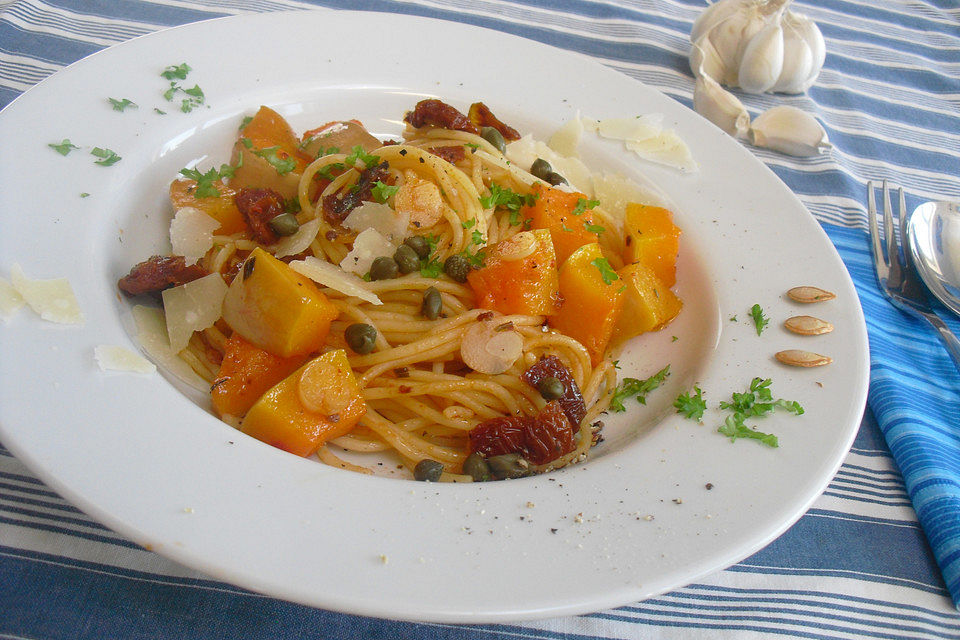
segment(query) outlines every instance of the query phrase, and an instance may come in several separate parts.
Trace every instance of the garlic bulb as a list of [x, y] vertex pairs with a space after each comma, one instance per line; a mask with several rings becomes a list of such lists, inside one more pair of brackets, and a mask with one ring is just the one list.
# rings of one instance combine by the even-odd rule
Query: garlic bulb
[[786, 105], [781, 105], [767, 110], [753, 121], [750, 131], [752, 145], [770, 149], [794, 156], [814, 156], [829, 150], [832, 146], [828, 140], [826, 131], [814, 117], [798, 108]]
[[747, 136], [750, 123], [749, 114], [739, 99], [731, 93], [723, 89], [721, 85], [708, 75], [701, 72], [696, 81], [693, 98], [693, 105], [695, 110], [730, 135], [736, 138], [743, 138]]
[[788, 93], [803, 93], [814, 83], [825, 61], [825, 47], [822, 35], [817, 25], [804, 15], [789, 10], [790, 0], [719, 0], [704, 10], [694, 23], [691, 33], [692, 49], [689, 58], [694, 76], [708, 75], [721, 84], [740, 88], [749, 93], [779, 92]]

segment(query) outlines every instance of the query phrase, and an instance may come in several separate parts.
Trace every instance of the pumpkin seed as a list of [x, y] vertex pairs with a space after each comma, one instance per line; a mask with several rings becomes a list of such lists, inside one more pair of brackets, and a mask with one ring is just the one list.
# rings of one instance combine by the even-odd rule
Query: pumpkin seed
[[822, 302], [823, 301], [834, 299], [837, 296], [833, 293], [817, 287], [809, 286], [801, 286], [790, 289], [787, 293], [788, 297], [797, 302], [806, 303]]
[[831, 332], [834, 328], [831, 323], [809, 315], [799, 315], [787, 319], [784, 323], [785, 328], [796, 334], [805, 335], [819, 335]]
[[791, 366], [806, 367], [814, 367], [826, 365], [832, 363], [833, 359], [827, 356], [808, 351], [792, 349], [778, 352], [774, 356], [780, 362]]

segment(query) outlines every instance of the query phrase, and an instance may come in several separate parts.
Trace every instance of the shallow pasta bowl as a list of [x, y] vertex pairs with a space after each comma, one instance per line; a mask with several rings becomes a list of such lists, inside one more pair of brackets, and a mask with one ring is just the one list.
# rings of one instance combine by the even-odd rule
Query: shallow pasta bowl
[[[17, 262], [31, 278], [69, 277], [87, 319], [82, 326], [57, 326], [22, 312], [0, 328], [0, 440], [52, 487], [95, 518], [147, 548], [222, 580], [282, 598], [356, 614], [439, 621], [500, 621], [593, 611], [650, 597], [730, 565], [765, 545], [795, 521], [824, 489], [850, 446], [865, 404], [868, 366], [865, 327], [853, 285], [824, 232], [788, 189], [747, 151], [692, 112], [654, 90], [578, 55], [476, 27], [393, 15], [326, 11], [229, 18], [172, 29], [124, 43], [81, 61], [30, 90], [0, 114], [0, 136], [7, 148], [0, 161], [0, 274]], [[543, 139], [578, 111], [597, 119], [656, 112], [688, 142], [701, 169], [690, 175], [644, 163], [611, 141], [584, 140], [584, 162], [653, 186], [669, 199], [683, 233], [677, 290], [686, 308], [666, 330], [638, 338], [620, 358], [621, 375], [644, 378], [670, 363], [673, 376], [646, 401], [605, 419], [607, 437], [587, 463], [535, 478], [474, 485], [436, 485], [354, 474], [284, 453], [244, 436], [218, 420], [169, 376], [100, 372], [92, 354], [98, 344], [136, 345], [131, 336], [130, 304], [116, 294], [115, 280], [141, 258], [166, 249], [168, 183], [184, 165], [225, 163], [239, 120], [264, 103], [277, 109], [299, 130], [335, 119], [358, 118], [377, 134], [397, 135], [402, 114], [423, 96], [438, 96], [460, 106], [482, 99], [504, 120]], [[805, 415], [770, 417], [761, 427], [779, 436], [779, 449], [719, 436], [717, 402], [746, 387], [753, 376], [771, 377], [775, 394], [802, 402]], [[783, 292], [806, 283], [834, 291], [838, 297], [822, 306], [837, 331], [817, 339], [817, 350], [832, 355], [834, 364], [815, 370], [785, 368], [772, 355], [797, 343], [773, 325], [797, 311]], [[186, 84], [202, 86], [207, 103], [185, 114], [164, 100], [163, 68], [186, 61], [193, 70]], [[263, 39], [309, 43], [310, 55], [285, 58], [281, 65], [249, 48], [229, 46], [233, 64], [224, 66], [225, 44]], [[712, 404], [701, 424], [674, 414], [672, 399], [697, 384]], [[380, 33], [380, 47], [348, 47], [314, 36], [323, 33]], [[485, 53], [482, 68], [434, 55], [466, 41]], [[757, 302], [774, 321], [761, 337], [745, 319]], [[92, 147], [110, 148], [123, 159], [110, 167], [93, 164]], [[46, 146], [66, 138], [81, 148], [63, 157]], [[116, 113], [106, 98], [130, 98], [139, 108]], [[536, 62], [550, 56], [556, 62], [547, 69]]]

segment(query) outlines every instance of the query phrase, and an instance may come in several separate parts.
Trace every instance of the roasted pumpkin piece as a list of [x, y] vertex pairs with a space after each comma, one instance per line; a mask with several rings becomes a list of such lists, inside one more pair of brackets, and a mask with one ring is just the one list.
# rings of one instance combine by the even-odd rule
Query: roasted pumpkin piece
[[645, 332], [661, 329], [678, 315], [682, 307], [682, 302], [660, 278], [648, 267], [641, 263], [634, 263], [625, 267], [618, 271], [619, 278], [625, 288], [623, 294], [623, 307], [618, 321], [615, 326], [612, 342], [618, 343]]
[[249, 255], [231, 284], [223, 302], [223, 318], [234, 331], [257, 346], [279, 357], [309, 354], [319, 349], [326, 339], [331, 323], [339, 312], [314, 283], [259, 247]]
[[248, 411], [241, 424], [241, 431], [266, 443], [300, 456], [311, 456], [325, 441], [349, 433], [367, 410], [357, 381], [349, 364], [344, 350], [330, 351], [311, 360], [265, 392]]
[[475, 295], [477, 307], [495, 310], [505, 314], [552, 315], [558, 312], [560, 305], [558, 268], [550, 233], [544, 229], [519, 232], [487, 249], [483, 267], [468, 274], [467, 279]]
[[578, 248], [561, 266], [559, 272], [559, 288], [563, 301], [559, 312], [547, 319], [550, 326], [579, 341], [587, 349], [595, 366], [602, 360], [620, 314], [623, 303], [624, 287], [617, 274], [609, 265], [602, 253], [599, 244], [591, 243]]
[[302, 137], [299, 148], [311, 158], [336, 153], [350, 154], [356, 146], [362, 147], [365, 152], [369, 153], [382, 146], [381, 142], [367, 131], [359, 121], [335, 121], [327, 123], [320, 127], [305, 132]]
[[222, 417], [226, 415], [242, 417], [257, 400], [269, 389], [285, 378], [304, 363], [305, 356], [295, 356], [288, 358], [278, 357], [252, 344], [238, 334], [234, 334], [226, 341], [226, 348], [218, 374], [211, 387], [211, 397], [213, 406], [218, 415]]
[[590, 230], [595, 228], [594, 222], [590, 209], [590, 202], [583, 193], [565, 191], [538, 183], [533, 186], [533, 193], [537, 196], [534, 204], [521, 209], [521, 220], [530, 220], [531, 229], [549, 229], [558, 263], [562, 264], [577, 249], [587, 244], [598, 242], [598, 235]]
[[664, 208], [633, 203], [628, 203], [626, 207], [624, 227], [625, 235], [625, 248], [623, 258], [625, 264], [639, 262], [652, 269], [659, 279], [668, 287], [674, 286], [676, 279], [675, 268], [679, 245], [680, 229], [673, 224], [670, 211]]
[[220, 194], [196, 197], [197, 181], [190, 179], [174, 180], [169, 189], [171, 202], [175, 210], [187, 207], [193, 207], [212, 217], [220, 223], [220, 227], [214, 232], [219, 235], [230, 235], [243, 231], [247, 228], [244, 220], [234, 202], [235, 190], [225, 185], [219, 180], [213, 182], [212, 187]]
[[236, 168], [230, 185], [238, 191], [243, 187], [272, 189], [282, 194], [284, 198], [290, 199], [296, 196], [300, 176], [310, 159], [299, 147], [299, 142], [286, 120], [272, 109], [262, 106], [257, 113], [242, 129], [234, 146], [232, 163]]

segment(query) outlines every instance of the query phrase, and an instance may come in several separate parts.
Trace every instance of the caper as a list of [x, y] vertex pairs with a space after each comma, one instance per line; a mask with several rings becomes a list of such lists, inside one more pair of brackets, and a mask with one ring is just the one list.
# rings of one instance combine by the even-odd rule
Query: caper
[[412, 236], [404, 239], [404, 245], [411, 247], [415, 252], [419, 258], [424, 259], [428, 258], [431, 252], [431, 247], [429, 241], [425, 238], [421, 236]]
[[490, 472], [490, 468], [482, 456], [478, 453], [474, 452], [469, 455], [464, 461], [463, 466], [463, 473], [472, 477], [475, 482], [481, 482], [490, 480], [491, 476]]
[[386, 256], [382, 256], [375, 259], [371, 265], [370, 272], [370, 276], [371, 280], [382, 280], [396, 278], [399, 272], [399, 268], [397, 263], [392, 257]]
[[419, 257], [413, 248], [405, 244], [401, 244], [397, 249], [392, 259], [396, 262], [399, 272], [405, 274], [413, 272], [419, 269]]
[[376, 344], [377, 332], [376, 328], [370, 325], [362, 323], [356, 323], [350, 325], [346, 328], [344, 336], [348, 346], [356, 353], [362, 355], [368, 354], [374, 350]]
[[421, 314], [429, 320], [435, 320], [439, 317], [442, 310], [442, 298], [440, 292], [434, 287], [429, 287], [424, 292], [421, 310]]
[[463, 255], [455, 254], [446, 259], [444, 263], [443, 270], [449, 277], [458, 282], [463, 283], [467, 281], [467, 276], [471, 270], [471, 266], [468, 260]]
[[556, 172], [552, 171], [547, 174], [545, 180], [554, 187], [560, 184], [568, 184], [567, 180], [561, 175]]
[[298, 230], [300, 225], [295, 215], [291, 213], [287, 212], [278, 215], [268, 221], [270, 228], [279, 236], [289, 236], [295, 234]]
[[530, 472], [529, 463], [517, 453], [510, 453], [501, 455], [489, 457], [486, 461], [491, 473], [492, 477], [498, 480], [518, 478], [526, 475]]
[[506, 143], [504, 138], [500, 131], [493, 127], [487, 126], [481, 127], [481, 137], [491, 144], [493, 146], [502, 154], [504, 154], [506, 150]]
[[542, 379], [537, 383], [537, 388], [541, 395], [546, 400], [554, 400], [562, 397], [566, 391], [565, 386], [562, 381], [555, 377], [550, 376]]
[[541, 158], [537, 158], [531, 166], [530, 173], [536, 177], [548, 182], [548, 175], [553, 172], [552, 166], [545, 160]]
[[438, 482], [444, 470], [443, 463], [430, 459], [426, 458], [419, 461], [415, 467], [414, 472], [414, 478], [419, 481]]

